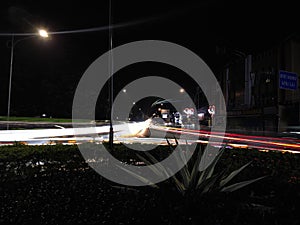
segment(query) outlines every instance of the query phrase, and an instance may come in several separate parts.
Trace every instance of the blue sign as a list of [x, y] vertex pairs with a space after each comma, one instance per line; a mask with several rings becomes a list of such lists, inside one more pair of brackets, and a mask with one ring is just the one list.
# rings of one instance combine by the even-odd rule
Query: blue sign
[[295, 73], [285, 71], [281, 71], [280, 69], [279, 74], [279, 85], [280, 89], [297, 90], [298, 88], [298, 75]]

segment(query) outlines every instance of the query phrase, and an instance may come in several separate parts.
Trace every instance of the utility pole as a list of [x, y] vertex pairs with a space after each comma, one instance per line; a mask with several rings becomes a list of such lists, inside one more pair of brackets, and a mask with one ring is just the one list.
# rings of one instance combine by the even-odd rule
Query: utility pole
[[112, 28], [112, 0], [109, 0], [109, 58], [108, 60], [109, 64], [109, 68], [110, 86], [110, 94], [109, 92], [110, 100], [110, 106], [111, 110], [110, 119], [109, 140], [109, 145], [111, 149], [113, 148], [114, 136], [113, 126], [112, 122], [113, 112], [113, 90], [114, 86], [113, 79], [113, 59], [112, 46], [113, 48], [112, 41], [112, 35], [113, 37]]

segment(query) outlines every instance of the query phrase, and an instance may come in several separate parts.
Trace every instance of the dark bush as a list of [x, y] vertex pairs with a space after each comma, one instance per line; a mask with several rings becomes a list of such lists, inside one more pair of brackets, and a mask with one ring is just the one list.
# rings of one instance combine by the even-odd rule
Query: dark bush
[[[210, 193], [206, 195], [200, 195], [196, 192], [187, 196], [181, 196], [169, 180], [159, 183], [159, 189], [148, 187], [127, 187], [116, 184], [102, 177], [89, 167], [83, 158], [77, 146], [54, 145], [50, 146], [18, 146], [0, 147], [0, 224], [205, 224], [213, 225], [222, 224], [253, 224], [257, 225], [276, 224], [300, 224], [299, 216], [300, 188], [300, 159], [298, 154], [274, 152], [261, 152], [257, 150], [235, 149], [226, 149], [216, 167], [216, 173], [225, 169], [233, 170], [238, 168], [251, 160], [253, 162], [235, 178], [234, 182], [245, 180], [267, 175], [267, 178], [252, 184], [232, 193]], [[111, 152], [114, 156], [126, 163], [133, 163], [139, 160], [135, 153], [120, 145], [116, 145]], [[166, 157], [170, 154], [168, 147], [160, 146], [153, 153], [158, 159]]]

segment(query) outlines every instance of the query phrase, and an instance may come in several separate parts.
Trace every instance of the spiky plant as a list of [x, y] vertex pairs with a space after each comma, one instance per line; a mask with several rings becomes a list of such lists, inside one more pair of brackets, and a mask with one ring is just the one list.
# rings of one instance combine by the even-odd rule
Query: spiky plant
[[[252, 163], [249, 162], [238, 169], [226, 175], [227, 169], [215, 174], [215, 169], [216, 165], [220, 159], [226, 147], [227, 146], [222, 147], [216, 156], [207, 168], [203, 170], [199, 170], [200, 163], [203, 156], [204, 151], [203, 146], [200, 145], [199, 149], [195, 153], [193, 160], [191, 160], [192, 164], [188, 163], [186, 156], [183, 152], [188, 152], [189, 151], [187, 143], [185, 151], [179, 144], [175, 137], [176, 146], [180, 149], [178, 149], [180, 154], [176, 156], [176, 160], [178, 164], [181, 161], [185, 162], [184, 167], [176, 174], [172, 176], [171, 171], [167, 168], [161, 165], [157, 159], [152, 155], [148, 152], [144, 152], [147, 159], [139, 154], [136, 155], [147, 165], [156, 165], [150, 169], [158, 176], [166, 175], [171, 178], [177, 189], [180, 193], [184, 195], [188, 193], [197, 191], [198, 193], [202, 194], [214, 191], [223, 192], [232, 192], [244, 187], [250, 184], [259, 180], [263, 179], [265, 176], [232, 184], [228, 185], [229, 182], [248, 166]], [[152, 183], [146, 178], [132, 172], [121, 167], [120, 168], [126, 171], [130, 174], [146, 184]], [[175, 147], [171, 145], [168, 139], [166, 139], [170, 149], [175, 151]], [[152, 184], [153, 187], [158, 188], [160, 187], [158, 185]]]

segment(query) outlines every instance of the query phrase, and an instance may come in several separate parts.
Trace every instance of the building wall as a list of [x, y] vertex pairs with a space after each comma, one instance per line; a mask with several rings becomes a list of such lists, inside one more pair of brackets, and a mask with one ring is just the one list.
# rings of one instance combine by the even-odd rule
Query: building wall
[[243, 108], [244, 104], [244, 81], [245, 83], [244, 74], [244, 60], [242, 59], [233, 64], [229, 69], [228, 74], [228, 81], [227, 79], [228, 87], [228, 93], [227, 106], [229, 110], [234, 109], [238, 109]]
[[268, 107], [276, 105], [277, 101], [277, 97], [278, 77], [277, 73], [278, 61], [277, 56], [279, 51], [275, 48], [253, 56], [252, 65], [252, 72], [254, 75], [254, 79], [252, 89], [252, 97], [253, 101], [252, 103], [252, 107]]
[[[227, 101], [228, 121], [228, 127], [233, 128], [269, 131], [286, 131], [291, 126], [300, 125], [300, 83], [299, 79], [300, 71], [300, 41], [295, 39], [291, 39], [285, 41], [279, 45], [260, 53], [252, 55], [250, 76], [251, 88], [247, 88], [245, 81], [245, 62], [242, 60], [236, 62], [225, 68], [222, 74], [223, 93], [228, 93]], [[279, 71], [281, 70], [298, 73], [298, 90], [285, 90], [279, 88]], [[246, 102], [246, 95], [251, 96], [250, 104]]]
[[282, 122], [279, 127], [280, 130], [286, 130], [290, 126], [299, 125], [300, 117], [300, 91], [299, 87], [300, 87], [299, 83], [300, 67], [300, 42], [296, 40], [290, 40], [283, 45], [284, 50], [283, 51], [283, 58], [281, 62], [280, 69], [283, 70], [293, 72], [298, 74], [298, 90], [279, 90], [280, 99], [280, 103], [282, 110], [283, 117]]

